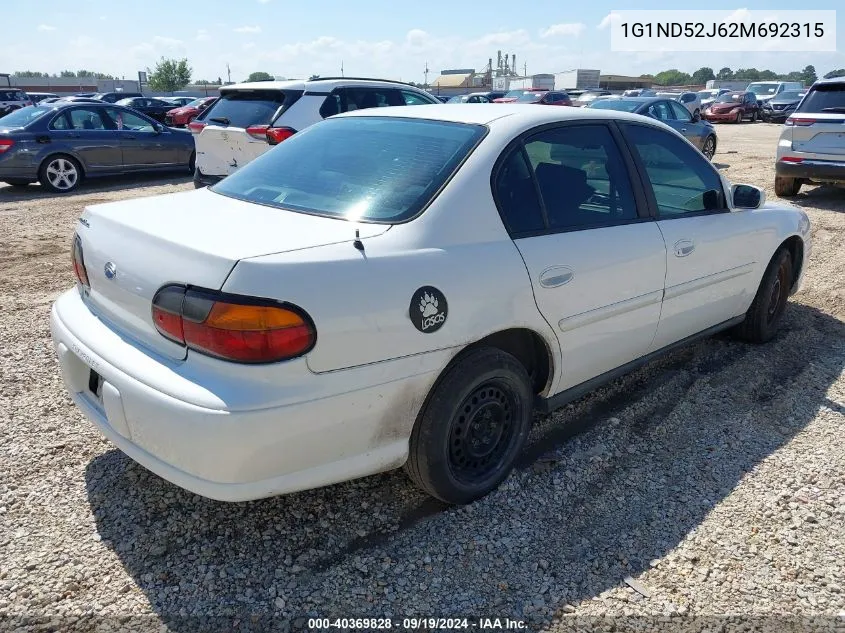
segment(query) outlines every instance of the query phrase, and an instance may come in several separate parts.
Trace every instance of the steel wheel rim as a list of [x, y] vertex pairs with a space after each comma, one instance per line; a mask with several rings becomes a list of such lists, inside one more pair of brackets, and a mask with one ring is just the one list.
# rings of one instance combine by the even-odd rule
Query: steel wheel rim
[[52, 160], [47, 166], [46, 173], [48, 180], [53, 187], [60, 190], [67, 190], [73, 188], [78, 180], [78, 171], [72, 162], [63, 158]]
[[709, 159], [712, 159], [715, 153], [715, 145], [712, 137], [708, 137], [705, 142], [703, 154]]
[[461, 404], [452, 419], [449, 438], [449, 467], [455, 479], [462, 483], [473, 485], [481, 484], [489, 480], [499, 472], [509, 454], [518, 433], [518, 403], [512, 391], [500, 381], [487, 381], [476, 388]]

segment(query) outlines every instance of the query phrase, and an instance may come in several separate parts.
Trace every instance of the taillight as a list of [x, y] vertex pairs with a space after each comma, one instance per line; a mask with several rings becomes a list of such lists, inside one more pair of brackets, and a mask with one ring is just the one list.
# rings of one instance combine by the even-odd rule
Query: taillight
[[194, 134], [199, 134], [207, 124], [205, 122], [193, 120], [187, 126], [190, 131]]
[[246, 128], [245, 130], [247, 134], [256, 139], [261, 140], [266, 140], [266, 137], [269, 126], [267, 125], [254, 125]]
[[14, 140], [10, 139], [0, 139], [0, 155], [6, 151], [11, 148], [14, 144]]
[[794, 163], [801, 163], [803, 160], [803, 158], [795, 157], [785, 156], [780, 159], [781, 162]]
[[287, 127], [279, 127], [277, 128], [271, 127], [266, 130], [266, 140], [271, 145], [276, 145], [295, 134], [297, 130]]
[[811, 126], [819, 120], [811, 118], [798, 118], [790, 116], [785, 120], [785, 125], [790, 126]]
[[74, 273], [79, 283], [85, 286], [90, 286], [89, 281], [84, 263], [81, 241], [80, 237], [74, 232], [72, 248], [72, 262]]
[[154, 296], [152, 309], [153, 321], [160, 334], [197, 352], [226, 360], [245, 363], [268, 363], [292, 359], [310, 351], [316, 342], [316, 331], [309, 316], [298, 307], [266, 299], [227, 294], [211, 290], [190, 289], [180, 285], [171, 285], [161, 288]]

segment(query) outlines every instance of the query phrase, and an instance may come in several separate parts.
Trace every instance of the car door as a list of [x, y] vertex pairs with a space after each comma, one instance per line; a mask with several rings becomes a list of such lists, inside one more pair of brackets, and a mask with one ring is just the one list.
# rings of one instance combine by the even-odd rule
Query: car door
[[496, 199], [504, 222], [523, 259], [532, 284], [537, 307], [558, 336], [566, 365], [555, 391], [575, 386], [646, 354], [658, 326], [666, 264], [665, 247], [659, 230], [647, 213], [645, 198], [630, 174], [631, 158], [620, 146], [618, 133], [612, 124], [603, 122], [555, 124], [527, 135], [504, 153], [493, 176]]
[[664, 122], [668, 124], [690, 141], [699, 149], [702, 147], [704, 138], [701, 132], [702, 123], [693, 121], [692, 117], [688, 110], [680, 103], [672, 101], [667, 101], [667, 105], [671, 111], [673, 118]]
[[163, 167], [171, 165], [184, 164], [185, 161], [180, 159], [180, 154], [178, 146], [167, 142], [167, 135], [173, 132], [159, 132], [155, 123], [151, 120], [127, 109], [114, 107], [106, 109], [108, 115], [114, 122], [120, 142], [124, 168], [129, 170], [146, 169], [153, 167]]
[[64, 110], [52, 120], [48, 126], [48, 141], [66, 146], [82, 161], [84, 169], [91, 171], [112, 171], [120, 169], [122, 165], [122, 151], [117, 132], [108, 117], [104, 117], [104, 108], [79, 106]]
[[646, 186], [646, 193], [666, 245], [666, 268], [665, 291], [660, 321], [652, 347], [653, 351], [729, 320], [742, 312], [742, 307], [751, 301], [747, 299], [748, 277], [754, 270], [762, 236], [754, 233], [750, 214], [730, 212], [720, 174], [706, 158], [672, 133], [653, 126], [625, 122], [622, 127]]

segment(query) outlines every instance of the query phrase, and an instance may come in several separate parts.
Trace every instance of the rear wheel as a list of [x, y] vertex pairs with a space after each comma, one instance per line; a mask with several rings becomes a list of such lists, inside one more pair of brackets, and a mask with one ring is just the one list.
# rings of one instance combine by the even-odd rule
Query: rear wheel
[[758, 114], [756, 110], [752, 112], [751, 122], [753, 123], [757, 122], [758, 118]]
[[80, 182], [82, 177], [82, 169], [79, 163], [72, 157], [65, 155], [56, 155], [48, 158], [43, 162], [39, 171], [39, 182], [47, 189], [53, 192], [60, 193], [67, 193], [76, 189]]
[[775, 192], [778, 197], [793, 197], [799, 193], [802, 183], [800, 179], [786, 177], [780, 176], [776, 176], [775, 181]]
[[738, 111], [734, 122], [738, 124], [742, 122], [742, 113]]
[[466, 504], [487, 494], [497, 487], [509, 474], [530, 430], [533, 402], [530, 379], [523, 365], [513, 356], [496, 348], [488, 347], [468, 352], [448, 369], [429, 396], [420, 413], [411, 435], [406, 471], [414, 482], [427, 493], [447, 503]]
[[715, 136], [711, 135], [706, 139], [702, 148], [702, 152], [708, 159], [712, 161], [714, 155], [716, 150], [716, 140]]
[[751, 342], [760, 343], [768, 341], [776, 334], [780, 319], [785, 309], [792, 283], [792, 259], [790, 254], [787, 250], [782, 248], [776, 252], [765, 272], [752, 304], [746, 314], [745, 319], [735, 330], [735, 334], [738, 338]]

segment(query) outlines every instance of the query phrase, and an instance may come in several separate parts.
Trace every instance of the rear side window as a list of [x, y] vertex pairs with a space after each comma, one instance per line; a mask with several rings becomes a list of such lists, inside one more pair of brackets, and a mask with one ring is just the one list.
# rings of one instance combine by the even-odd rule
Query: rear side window
[[394, 223], [411, 219], [427, 205], [487, 131], [484, 126], [435, 121], [387, 117], [350, 117], [327, 119], [298, 133], [213, 186], [211, 190], [217, 193], [286, 210], [363, 222]]
[[824, 112], [845, 113], [845, 82], [841, 83], [829, 84], [823, 84], [815, 87], [806, 95], [797, 109], [798, 112], [805, 112], [820, 113]]
[[303, 91], [263, 90], [242, 91], [238, 90], [222, 94], [218, 101], [206, 111], [202, 118], [205, 122], [243, 128], [255, 125], [270, 125], [277, 111], [284, 107], [288, 107], [300, 97]]

